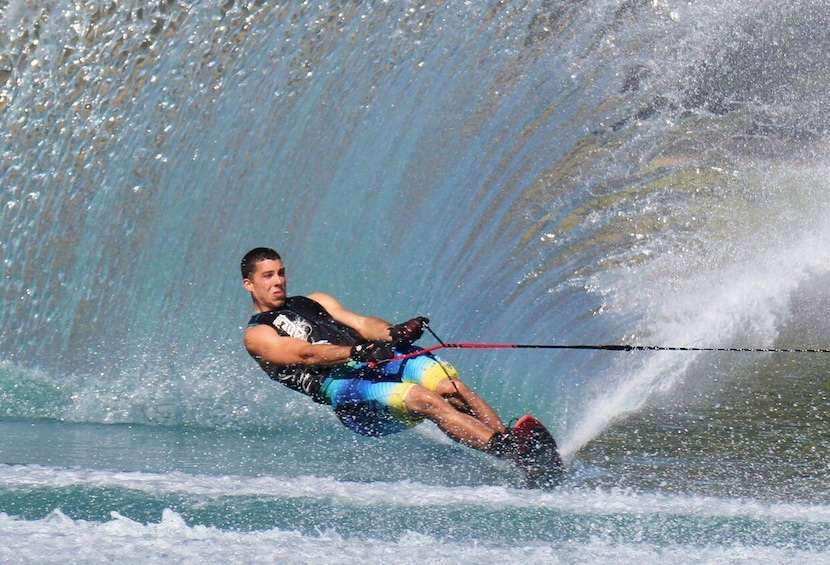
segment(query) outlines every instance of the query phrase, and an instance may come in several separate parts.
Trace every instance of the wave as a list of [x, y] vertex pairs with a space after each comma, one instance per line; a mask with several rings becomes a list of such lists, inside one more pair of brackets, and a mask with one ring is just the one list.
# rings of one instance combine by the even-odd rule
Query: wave
[[70, 469], [29, 465], [0, 465], [0, 473], [5, 489], [63, 488], [82, 487], [89, 489], [114, 488], [141, 492], [154, 495], [181, 493], [211, 499], [258, 497], [281, 499], [301, 498], [342, 501], [359, 506], [371, 505], [413, 507], [479, 507], [493, 510], [530, 509], [611, 515], [633, 513], [644, 515], [670, 514], [712, 518], [740, 518], [778, 522], [796, 522], [830, 525], [830, 506], [818, 504], [799, 504], [694, 496], [683, 496], [636, 492], [619, 489], [597, 490], [565, 489], [547, 492], [491, 486], [465, 487], [437, 487], [415, 481], [374, 482], [368, 483], [342, 481], [329, 477], [301, 476], [292, 478], [272, 476], [196, 475], [179, 472], [159, 473], [121, 472], [87, 469]]
[[[813, 322], [806, 309], [790, 310], [793, 295], [826, 275], [826, 156], [828, 101], [825, 93], [828, 9], [810, 2], [742, 1], [721, 6], [663, 0], [594, 1], [583, 4], [544, 1], [513, 4], [418, 5], [321, 3], [272, 5], [260, 2], [4, 2], [0, 48], [0, 177], [7, 188], [0, 198], [2, 328], [3, 412], [7, 417], [214, 427], [279, 424], [259, 403], [285, 404], [240, 353], [239, 337], [248, 306], [233, 266], [248, 248], [265, 243], [285, 251], [295, 292], [330, 291], [351, 308], [393, 319], [429, 314], [445, 339], [456, 341], [658, 341], [680, 345], [750, 343], [761, 347]], [[504, 413], [540, 413], [573, 454], [616, 419], [639, 409], [657, 393], [697, 376], [699, 357], [626, 357], [587, 354], [499, 355], [465, 359], [464, 376]], [[710, 363], [704, 368], [727, 380], [743, 374], [736, 364], [719, 370]]]
[[[65, 507], [25, 518], [0, 513], [0, 558], [49, 562], [69, 555], [93, 562], [119, 556], [172, 556], [185, 563], [205, 558], [227, 562], [254, 562], [284, 558], [289, 562], [305, 562], [309, 559], [341, 560], [346, 556], [372, 562], [391, 552], [405, 551], [404, 562], [419, 562], [422, 558], [469, 561], [500, 556], [507, 562], [579, 562], [587, 556], [605, 555], [609, 562], [628, 562], [632, 556], [672, 556], [682, 563], [706, 562], [726, 557], [744, 559], [775, 558], [785, 562], [826, 559], [825, 537], [830, 524], [830, 507], [646, 494], [618, 490], [604, 491], [561, 490], [543, 493], [493, 487], [442, 487], [411, 481], [358, 483], [308, 476], [294, 478], [196, 475], [176, 472], [162, 474], [2, 465], [0, 497], [9, 508], [9, 501], [30, 496], [63, 503]], [[98, 519], [84, 518], [96, 506]], [[235, 523], [232, 518], [244, 515], [246, 521]], [[39, 544], [24, 543], [35, 535]], [[711, 537], [712, 527], [719, 531], [717, 539]], [[107, 505], [125, 509], [107, 511]]]
[[[72, 519], [57, 510], [42, 520], [20, 521], [0, 514], [0, 558], [9, 563], [22, 562], [57, 563], [74, 559], [89, 563], [108, 563], [119, 559], [124, 561], [170, 559], [180, 563], [265, 563], [277, 560], [284, 563], [306, 563], [311, 560], [331, 564], [346, 559], [368, 563], [381, 562], [391, 554], [399, 563], [439, 563], [480, 562], [495, 559], [503, 563], [581, 563], [598, 560], [607, 563], [627, 563], [634, 559], [670, 559], [676, 563], [747, 562], [765, 560], [781, 563], [826, 562], [830, 557], [826, 551], [738, 544], [726, 545], [671, 545], [640, 543], [631, 541], [614, 544], [597, 539], [582, 543], [518, 543], [505, 547], [449, 541], [415, 532], [402, 533], [394, 539], [350, 538], [325, 530], [308, 535], [282, 530], [259, 532], [224, 532], [198, 526], [188, 527], [177, 513], [167, 510], [159, 522], [141, 525], [115, 512], [110, 522], [94, 523]], [[39, 543], [34, 545], [20, 543], [37, 536]]]

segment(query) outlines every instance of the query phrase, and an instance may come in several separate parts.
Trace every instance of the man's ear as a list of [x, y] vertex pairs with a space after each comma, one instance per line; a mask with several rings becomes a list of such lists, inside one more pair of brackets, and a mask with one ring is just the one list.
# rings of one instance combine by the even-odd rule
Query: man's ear
[[253, 285], [249, 278], [244, 278], [242, 282], [243, 286], [248, 292], [252, 292], [253, 290]]

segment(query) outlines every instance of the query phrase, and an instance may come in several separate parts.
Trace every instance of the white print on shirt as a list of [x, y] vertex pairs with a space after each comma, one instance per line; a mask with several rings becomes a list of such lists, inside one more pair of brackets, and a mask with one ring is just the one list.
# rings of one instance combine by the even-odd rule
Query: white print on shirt
[[311, 324], [304, 320], [292, 320], [283, 314], [281, 314], [274, 319], [273, 324], [276, 328], [285, 334], [290, 337], [308, 341], [312, 328]]

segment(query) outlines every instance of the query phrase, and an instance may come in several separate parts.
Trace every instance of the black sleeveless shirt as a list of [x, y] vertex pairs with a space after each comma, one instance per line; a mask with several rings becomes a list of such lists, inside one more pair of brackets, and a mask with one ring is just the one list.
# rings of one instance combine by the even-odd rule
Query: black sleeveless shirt
[[[332, 319], [326, 310], [318, 302], [303, 296], [287, 297], [284, 307], [278, 309], [253, 315], [248, 323], [248, 327], [264, 324], [271, 325], [281, 336], [297, 338], [312, 343], [328, 343], [336, 345], [352, 346], [365, 340], [354, 330]], [[292, 389], [308, 395], [318, 402], [326, 403], [319, 393], [323, 381], [331, 371], [333, 367], [319, 367], [300, 365], [278, 365], [264, 362], [254, 356], [266, 373], [273, 379]]]

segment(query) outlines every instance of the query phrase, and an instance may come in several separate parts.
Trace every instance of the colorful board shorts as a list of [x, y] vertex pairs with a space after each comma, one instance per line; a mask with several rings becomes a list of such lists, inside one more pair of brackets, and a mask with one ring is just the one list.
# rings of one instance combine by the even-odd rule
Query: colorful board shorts
[[[407, 412], [404, 403], [407, 394], [413, 386], [420, 385], [434, 391], [440, 381], [447, 377], [457, 378], [458, 374], [453, 366], [431, 354], [425, 354], [371, 368], [364, 364], [350, 364], [337, 369], [323, 381], [320, 393], [331, 406], [342, 423], [354, 432], [368, 436], [382, 436], [400, 432], [419, 424], [423, 419]], [[397, 357], [420, 349], [410, 345], [396, 348]]]

